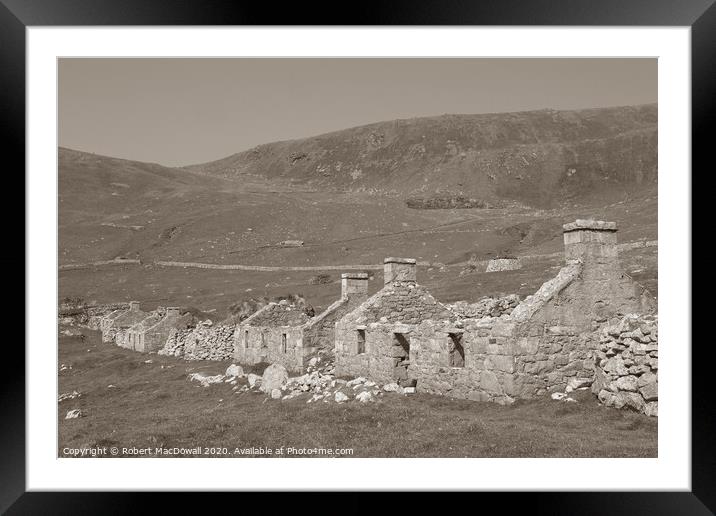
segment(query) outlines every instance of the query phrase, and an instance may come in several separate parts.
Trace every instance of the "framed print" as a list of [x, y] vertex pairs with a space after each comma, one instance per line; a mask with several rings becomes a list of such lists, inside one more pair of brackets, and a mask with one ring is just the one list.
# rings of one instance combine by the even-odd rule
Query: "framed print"
[[2, 8], [3, 116], [10, 133], [4, 148], [25, 171], [27, 194], [26, 350], [8, 346], [15, 372], [8, 376], [1, 507], [17, 514], [70, 506], [82, 491], [118, 491], [84, 500], [99, 507], [136, 491], [527, 491], [525, 506], [561, 513], [600, 511], [704, 514], [713, 509], [710, 399], [707, 351], [691, 338], [691, 170], [706, 158], [708, 120], [712, 118], [715, 7], [709, 2], [533, 2], [498, 6], [377, 6], [349, 19], [312, 7], [269, 14], [259, 7], [218, 2], [214, 12], [188, 1], [179, 8], [162, 3], [4, 2]]

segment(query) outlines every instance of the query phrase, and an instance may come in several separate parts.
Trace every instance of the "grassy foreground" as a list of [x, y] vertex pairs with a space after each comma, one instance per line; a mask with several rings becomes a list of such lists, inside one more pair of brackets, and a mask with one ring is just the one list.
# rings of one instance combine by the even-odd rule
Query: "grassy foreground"
[[[267, 456], [264, 450], [285, 448], [283, 456], [310, 456], [301, 449], [330, 449], [342, 456], [363, 457], [657, 457], [657, 418], [598, 406], [595, 398], [586, 391], [577, 392], [578, 403], [557, 402], [548, 398], [518, 402], [509, 407], [421, 394], [406, 397], [390, 393], [376, 403], [306, 403], [306, 395], [280, 402], [252, 392], [236, 394], [228, 382], [204, 387], [187, 379], [189, 372], [222, 373], [230, 363], [182, 361], [176, 358], [141, 354], [102, 343], [99, 333], [83, 329], [85, 338], [60, 336], [58, 364], [72, 365], [59, 373], [59, 394], [78, 391], [82, 396], [58, 403], [59, 436], [58, 457], [69, 457], [79, 449], [118, 448], [118, 456], [157, 456], [156, 448], [200, 448], [202, 457]], [[67, 411], [79, 408], [86, 416], [75, 419], [64, 419]]]

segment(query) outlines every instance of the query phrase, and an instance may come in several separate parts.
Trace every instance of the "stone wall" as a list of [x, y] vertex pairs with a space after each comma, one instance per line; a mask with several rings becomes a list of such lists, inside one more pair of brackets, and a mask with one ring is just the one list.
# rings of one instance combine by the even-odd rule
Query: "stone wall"
[[[452, 317], [450, 310], [439, 302], [423, 287], [411, 281], [395, 281], [388, 284], [356, 309], [340, 319], [335, 328], [335, 352], [336, 374], [340, 376], [351, 375], [369, 375], [379, 381], [391, 381], [392, 375], [394, 352], [394, 327], [398, 327], [398, 332], [408, 332], [423, 321], [430, 320], [448, 319]], [[359, 340], [364, 340], [365, 344], [364, 352], [358, 353]]]
[[219, 324], [213, 325], [208, 319], [193, 328], [183, 329], [176, 329], [171, 332], [159, 354], [181, 357], [187, 360], [207, 360], [220, 361], [233, 359], [235, 352], [235, 343], [234, 336], [236, 325]]
[[302, 372], [305, 360], [305, 352], [303, 346], [303, 326], [282, 326], [276, 327], [256, 326], [246, 324], [237, 326], [235, 334], [235, 359], [241, 364], [278, 363], [292, 371]]
[[600, 330], [598, 348], [592, 352], [596, 363], [592, 392], [597, 395], [600, 402], [610, 407], [631, 409], [652, 416], [658, 416], [658, 316], [630, 314], [621, 319], [613, 321]]

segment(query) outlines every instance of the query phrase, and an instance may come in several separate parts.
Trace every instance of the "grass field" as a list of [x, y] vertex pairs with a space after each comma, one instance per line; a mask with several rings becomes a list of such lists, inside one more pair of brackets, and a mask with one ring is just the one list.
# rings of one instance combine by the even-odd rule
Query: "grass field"
[[[328, 403], [307, 404], [305, 395], [286, 401], [271, 400], [258, 393], [235, 394], [228, 383], [202, 387], [186, 378], [190, 372], [223, 373], [229, 364], [225, 362], [188, 362], [172, 357], [140, 354], [103, 343], [98, 332], [83, 330], [84, 338], [60, 336], [58, 364], [71, 365], [71, 369], [59, 372], [59, 394], [78, 390], [82, 397], [61, 402], [58, 407], [59, 437], [58, 456], [65, 457], [62, 449], [103, 446], [122, 448], [218, 447], [228, 449], [228, 457], [235, 457], [234, 450], [255, 447], [279, 447], [349, 449], [352, 457], [657, 457], [657, 420], [639, 414], [602, 407], [587, 390], [576, 393], [577, 403], [556, 402], [548, 398], [517, 402], [510, 407], [421, 394], [406, 397], [389, 393], [378, 402], [364, 405], [354, 402], [342, 404]], [[66, 420], [65, 413], [74, 408], [82, 409], [86, 417]]]

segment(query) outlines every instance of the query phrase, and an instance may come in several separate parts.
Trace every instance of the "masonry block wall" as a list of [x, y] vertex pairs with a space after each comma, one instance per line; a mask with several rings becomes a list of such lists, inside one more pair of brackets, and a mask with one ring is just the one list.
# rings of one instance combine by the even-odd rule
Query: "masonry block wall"
[[301, 326], [281, 326], [277, 327], [242, 325], [236, 329], [236, 352], [235, 356], [238, 362], [243, 364], [272, 363], [278, 363], [292, 371], [302, 371], [304, 363], [303, 342], [303, 334]]
[[302, 372], [304, 360], [303, 337], [303, 325], [310, 319], [300, 307], [292, 305], [285, 301], [278, 303], [270, 303], [238, 325], [235, 332], [235, 357], [238, 362], [249, 365], [264, 362], [279, 363], [288, 369], [294, 371]]

